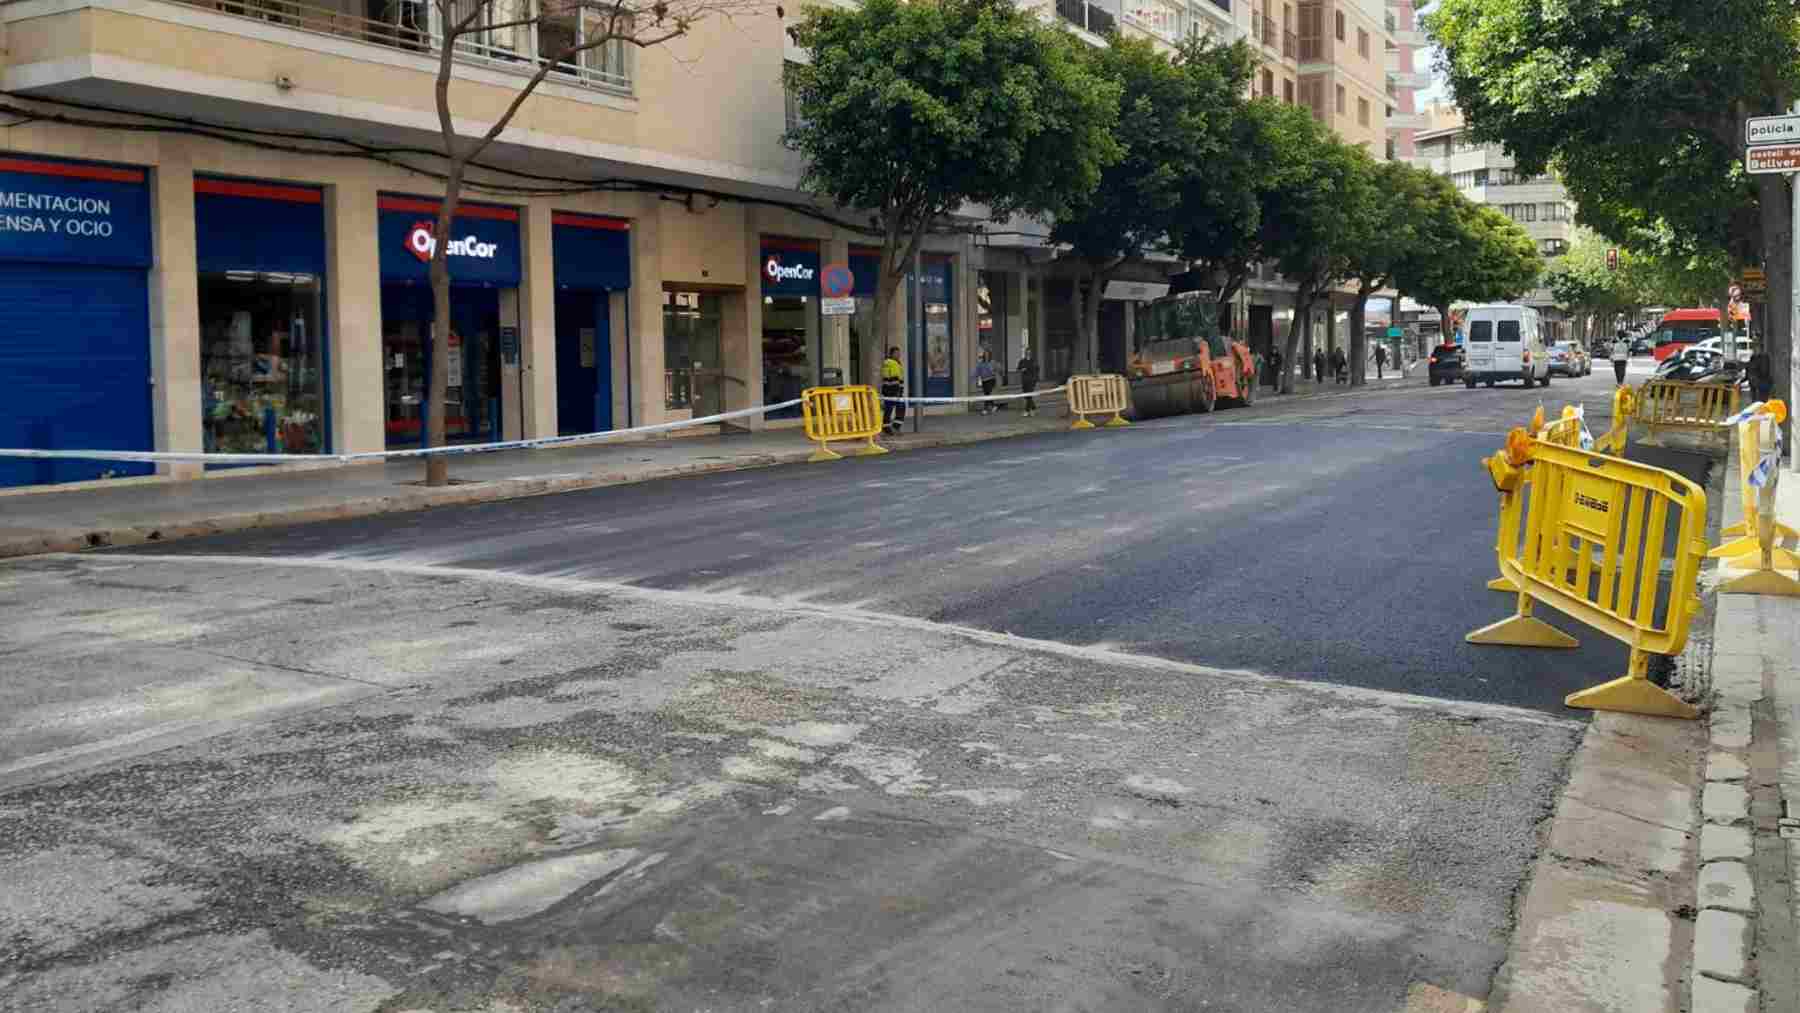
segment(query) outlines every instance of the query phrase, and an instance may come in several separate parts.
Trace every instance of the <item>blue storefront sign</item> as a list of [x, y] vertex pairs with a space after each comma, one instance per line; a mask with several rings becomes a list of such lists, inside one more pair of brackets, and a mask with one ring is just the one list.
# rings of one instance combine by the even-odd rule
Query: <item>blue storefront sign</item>
[[761, 287], [764, 295], [795, 295], [817, 297], [820, 293], [820, 255], [817, 243], [766, 238], [761, 243]]
[[147, 267], [151, 261], [150, 205], [145, 172], [139, 169], [0, 156], [0, 260], [116, 266]]
[[[447, 257], [454, 286], [511, 287], [519, 285], [523, 274], [518, 209], [492, 205], [462, 203], [452, 224]], [[437, 241], [435, 225], [439, 204], [436, 200], [383, 194], [378, 199], [378, 239], [381, 274], [383, 282], [428, 282], [429, 264]]]

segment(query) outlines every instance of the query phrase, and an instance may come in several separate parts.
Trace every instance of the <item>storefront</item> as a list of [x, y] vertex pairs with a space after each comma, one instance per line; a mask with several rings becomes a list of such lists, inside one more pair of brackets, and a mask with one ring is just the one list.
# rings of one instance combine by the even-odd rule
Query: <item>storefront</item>
[[[147, 271], [152, 261], [150, 198], [144, 169], [0, 155], [0, 385], [9, 399], [0, 414], [0, 446], [57, 449], [99, 448], [130, 450], [154, 450], [148, 283]], [[0, 460], [0, 486], [76, 481], [151, 472], [152, 466], [114, 462]]]
[[[498, 438], [501, 404], [502, 296], [514, 305], [521, 274], [519, 215], [516, 208], [461, 202], [454, 220], [447, 255], [451, 278], [451, 329], [447, 352], [449, 374], [445, 406], [446, 439], [451, 442], [478, 442]], [[426, 403], [429, 378], [428, 338], [435, 313], [429, 279], [438, 201], [383, 193], [378, 200], [378, 239], [382, 281], [381, 308], [387, 443], [392, 447], [419, 444], [432, 405]]]
[[194, 184], [198, 290], [201, 411], [204, 450], [219, 453], [313, 454], [327, 452], [327, 325], [323, 315], [326, 253], [323, 193], [319, 188], [197, 176]]
[[[820, 290], [820, 244], [815, 240], [763, 237], [761, 241], [762, 342], [763, 376], [763, 404], [775, 404], [799, 398], [803, 390], [820, 382], [822, 357]], [[799, 416], [798, 408], [771, 413], [771, 417]]]
[[[630, 285], [630, 226], [626, 220], [556, 211], [552, 216], [557, 364], [556, 381], [559, 431], [565, 436], [613, 429], [613, 351], [610, 306], [610, 293], [625, 291]], [[622, 361], [629, 362], [628, 335]], [[629, 382], [629, 368], [619, 371]]]

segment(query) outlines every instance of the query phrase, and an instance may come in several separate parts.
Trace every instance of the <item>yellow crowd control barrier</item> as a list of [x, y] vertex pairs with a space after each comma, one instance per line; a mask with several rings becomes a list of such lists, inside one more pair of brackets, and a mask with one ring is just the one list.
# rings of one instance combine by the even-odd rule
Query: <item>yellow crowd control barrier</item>
[[1095, 425], [1087, 420], [1088, 415], [1111, 414], [1112, 418], [1103, 424], [1108, 427], [1117, 427], [1130, 425], [1121, 414], [1130, 407], [1128, 383], [1124, 377], [1116, 374], [1070, 376], [1068, 381], [1067, 393], [1070, 411], [1078, 417], [1071, 429], [1092, 429]]
[[828, 443], [835, 441], [863, 440], [867, 443], [852, 452], [860, 456], [886, 454], [887, 450], [874, 442], [883, 427], [882, 404], [874, 388], [862, 385], [807, 388], [803, 393], [803, 418], [807, 438], [819, 444], [819, 448], [808, 460], [814, 462], [841, 459], [841, 455], [831, 450]]
[[1622, 455], [1627, 445], [1629, 425], [1637, 410], [1639, 398], [1635, 388], [1621, 384], [1616, 388], [1613, 398], [1611, 428], [1595, 440], [1593, 449], [1607, 455], [1616, 456]]
[[[1565, 406], [1558, 421], [1546, 424], [1542, 405], [1536, 411], [1525, 430], [1515, 430], [1523, 438], [1529, 436], [1567, 447], [1580, 447], [1583, 430], [1583, 420], [1580, 412], [1573, 406]], [[1517, 542], [1523, 513], [1524, 495], [1522, 491], [1525, 473], [1518, 470], [1518, 481], [1512, 489], [1500, 487], [1500, 522], [1496, 546], [1498, 558], [1504, 558], [1504, 547]], [[1510, 438], [1507, 452], [1511, 468], [1520, 469], [1527, 462], [1526, 445]], [[1508, 577], [1502, 567], [1501, 574], [1487, 583], [1488, 589], [1509, 593], [1517, 593], [1522, 589]]]
[[[1704, 553], [1705, 495], [1693, 482], [1661, 469], [1552, 443], [1515, 429], [1503, 449], [1484, 462], [1497, 488], [1519, 500], [1509, 533], [1504, 504], [1497, 550], [1502, 575], [1519, 589], [1515, 616], [1467, 634], [1468, 643], [1558, 648], [1575, 648], [1579, 641], [1532, 615], [1535, 604], [1544, 604], [1625, 643], [1631, 651], [1625, 675], [1564, 699], [1568, 706], [1687, 718], [1698, 717], [1698, 710], [1648, 680], [1649, 655], [1681, 652], [1698, 602], [1695, 583]], [[1672, 574], [1666, 588], [1660, 579], [1666, 563]]]
[[1636, 419], [1649, 430], [1645, 443], [1655, 444], [1661, 431], [1672, 429], [1692, 430], [1708, 433], [1728, 434], [1727, 420], [1739, 411], [1740, 392], [1736, 384], [1660, 380], [1652, 380], [1643, 384], [1637, 396]]
[[1743, 502], [1743, 521], [1726, 527], [1721, 534], [1737, 537], [1711, 550], [1709, 557], [1733, 559], [1756, 558], [1757, 569], [1721, 582], [1719, 592], [1800, 596], [1800, 581], [1779, 571], [1800, 569], [1800, 554], [1780, 546], [1779, 542], [1800, 540], [1800, 533], [1775, 518], [1775, 505], [1780, 472], [1780, 426], [1787, 418], [1787, 407], [1778, 399], [1745, 410], [1748, 416], [1737, 424], [1738, 446]]

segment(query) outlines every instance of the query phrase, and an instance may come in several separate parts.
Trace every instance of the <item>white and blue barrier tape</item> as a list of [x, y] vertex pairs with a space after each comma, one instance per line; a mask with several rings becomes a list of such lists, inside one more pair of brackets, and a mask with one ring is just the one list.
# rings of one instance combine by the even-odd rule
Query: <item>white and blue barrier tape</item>
[[701, 417], [623, 429], [571, 435], [430, 448], [357, 452], [344, 454], [267, 454], [93, 450], [52, 450], [0, 448], [0, 458], [101, 460], [146, 463], [258, 464], [292, 465], [314, 463], [352, 463], [360, 461], [487, 453], [519, 449], [538, 449], [569, 446], [670, 431], [752, 416], [799, 406], [803, 400], [794, 400]]
[[1066, 385], [1023, 393], [999, 394], [962, 397], [881, 397], [882, 402], [911, 404], [932, 405], [970, 403], [978, 403], [1029, 398], [1038, 398], [1065, 391]]

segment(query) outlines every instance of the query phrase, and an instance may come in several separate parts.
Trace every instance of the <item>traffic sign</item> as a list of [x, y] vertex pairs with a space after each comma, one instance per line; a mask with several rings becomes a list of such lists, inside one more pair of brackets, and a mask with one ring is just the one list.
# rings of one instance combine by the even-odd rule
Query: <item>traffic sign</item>
[[1800, 142], [1800, 115], [1784, 115], [1747, 118], [1745, 126], [1747, 146], [1753, 147]]
[[1760, 147], [1751, 147], [1746, 150], [1746, 171], [1752, 174], [1781, 173], [1789, 173], [1800, 171], [1800, 144], [1784, 144]]

